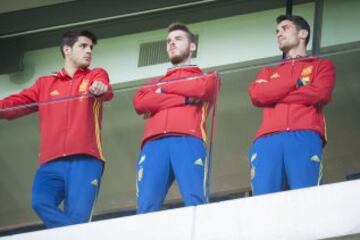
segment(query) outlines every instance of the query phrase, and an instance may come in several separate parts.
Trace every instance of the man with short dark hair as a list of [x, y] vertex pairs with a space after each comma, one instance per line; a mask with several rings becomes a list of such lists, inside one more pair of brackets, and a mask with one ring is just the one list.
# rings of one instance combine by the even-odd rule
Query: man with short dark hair
[[[39, 111], [40, 127], [40, 147], [39, 160], [40, 166], [37, 171], [34, 180], [32, 194], [32, 206], [47, 227], [51, 228], [86, 222], [90, 221], [92, 212], [99, 189], [105, 159], [103, 155], [100, 137], [103, 102], [111, 100], [113, 95], [107, 72], [102, 68], [88, 69], [92, 59], [92, 50], [97, 41], [96, 36], [88, 31], [77, 32], [69, 31], [62, 36], [60, 49], [64, 59], [64, 66], [59, 72], [38, 78], [32, 86], [10, 96], [0, 100], [0, 118], [13, 119], [34, 112]], [[64, 200], [64, 210], [60, 209], [59, 204]]]
[[204, 74], [202, 70], [195, 65], [190, 65], [192, 55], [196, 48], [193, 35], [186, 26], [180, 23], [174, 23], [169, 26], [167, 40], [167, 51], [169, 59], [174, 66], [167, 71], [166, 75], [158, 79], [153, 79], [135, 93], [133, 100], [134, 106], [137, 113], [146, 116], [147, 120], [142, 141], [142, 149], [137, 160], [137, 214], [160, 210], [168, 190], [175, 178], [177, 182], [186, 206], [202, 204], [207, 201], [206, 179], [207, 175], [206, 137], [206, 130], [205, 121], [213, 103], [219, 87], [219, 80], [216, 73]]
[[261, 125], [256, 135], [256, 139], [250, 149], [249, 160], [251, 167], [251, 179], [253, 194], [256, 195], [275, 192], [287, 189], [294, 189], [319, 185], [322, 177], [322, 149], [326, 142], [326, 129], [323, 109], [330, 101], [335, 82], [335, 70], [330, 60], [313, 57], [306, 55], [306, 46], [309, 42], [310, 32], [310, 27], [304, 18], [297, 16], [282, 15], [277, 18], [277, 27], [276, 32], [279, 48], [286, 57], [279, 65], [272, 67], [265, 67], [259, 71], [254, 81], [250, 85], [249, 92], [253, 105], [263, 108], [263, 116]]

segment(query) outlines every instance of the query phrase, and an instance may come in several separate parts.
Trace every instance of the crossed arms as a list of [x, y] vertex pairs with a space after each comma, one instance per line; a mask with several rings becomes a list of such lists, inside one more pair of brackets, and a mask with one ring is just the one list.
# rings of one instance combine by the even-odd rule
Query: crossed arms
[[331, 96], [335, 83], [335, 71], [334, 67], [330, 61], [325, 59], [320, 61], [316, 71], [313, 75], [313, 79], [307, 84], [302, 86], [298, 84], [299, 79], [285, 79], [277, 80], [279, 79], [271, 80], [270, 77], [271, 69], [267, 68], [262, 69], [257, 75], [255, 80], [250, 84], [249, 91], [250, 98], [255, 106], [260, 107], [268, 107], [273, 106], [278, 103], [299, 104], [310, 106], [310, 105], [317, 106], [324, 106], [331, 100]]
[[217, 73], [213, 72], [208, 74], [196, 76], [189, 76], [184, 79], [160, 81], [155, 79], [151, 80], [144, 86], [136, 92], [133, 99], [133, 103], [136, 111], [139, 115], [144, 114], [154, 114], [159, 111], [169, 108], [187, 105], [188, 104], [194, 104], [207, 101], [213, 101], [218, 88], [219, 80]]

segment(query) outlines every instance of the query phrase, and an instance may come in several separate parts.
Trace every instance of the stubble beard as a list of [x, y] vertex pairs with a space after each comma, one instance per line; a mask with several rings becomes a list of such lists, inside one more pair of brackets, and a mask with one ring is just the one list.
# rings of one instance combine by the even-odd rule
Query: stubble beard
[[179, 55], [175, 56], [171, 58], [170, 59], [170, 60], [173, 65], [177, 65], [180, 64], [188, 59], [190, 55], [190, 51], [185, 51], [183, 52]]

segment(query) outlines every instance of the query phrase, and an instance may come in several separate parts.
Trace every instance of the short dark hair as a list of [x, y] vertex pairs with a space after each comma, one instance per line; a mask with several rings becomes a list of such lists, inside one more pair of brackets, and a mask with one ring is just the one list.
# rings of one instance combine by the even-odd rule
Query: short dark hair
[[282, 21], [287, 20], [291, 21], [296, 26], [297, 30], [306, 30], [308, 33], [308, 35], [306, 39], [305, 45], [307, 45], [310, 39], [310, 26], [306, 20], [303, 17], [294, 15], [281, 15], [276, 18], [277, 25], [278, 24], [282, 22]]
[[76, 42], [80, 36], [86, 37], [90, 39], [92, 41], [93, 45], [96, 45], [97, 43], [97, 38], [95, 34], [87, 30], [82, 30], [84, 31], [68, 31], [63, 34], [61, 38], [60, 46], [60, 50], [62, 54], [63, 57], [65, 57], [65, 55], [63, 49], [64, 46], [68, 46], [72, 47]]
[[188, 38], [191, 41], [189, 42], [195, 43], [195, 38], [194, 34], [190, 31], [186, 25], [180, 22], [175, 22], [171, 24], [168, 27], [168, 33], [169, 33], [173, 31], [179, 30], [183, 31], [187, 34]]

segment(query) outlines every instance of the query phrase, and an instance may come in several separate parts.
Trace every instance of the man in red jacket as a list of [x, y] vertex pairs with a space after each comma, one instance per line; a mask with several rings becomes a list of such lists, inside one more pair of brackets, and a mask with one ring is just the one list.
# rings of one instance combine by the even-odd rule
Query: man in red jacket
[[310, 37], [310, 27], [306, 20], [299, 16], [280, 15], [277, 19], [277, 38], [279, 47], [286, 57], [280, 64], [274, 67], [266, 67], [260, 70], [255, 79], [250, 85], [249, 91], [250, 97], [254, 105], [263, 109], [263, 117], [261, 125], [256, 135], [256, 139], [250, 149], [249, 160], [251, 167], [251, 179], [253, 194], [257, 195], [289, 189], [294, 189], [319, 185], [322, 177], [322, 149], [326, 141], [326, 129], [323, 111], [324, 106], [329, 103], [335, 82], [335, 70], [330, 60], [306, 56], [306, 47]]
[[184, 24], [175, 23], [168, 26], [167, 49], [168, 56], [174, 67], [169, 69], [165, 75], [159, 79], [153, 79], [136, 92], [133, 99], [134, 106], [137, 113], [146, 116], [147, 120], [142, 141], [142, 149], [137, 160], [137, 213], [156, 211], [160, 209], [168, 190], [175, 178], [177, 182], [186, 206], [202, 204], [207, 201], [206, 178], [207, 174], [206, 139], [206, 131], [205, 122], [210, 109], [215, 100], [219, 84], [218, 76], [214, 73], [204, 74], [202, 70], [194, 65], [190, 65], [192, 54], [196, 49], [193, 35]]
[[[98, 192], [103, 169], [104, 159], [102, 151], [100, 134], [103, 102], [111, 100], [113, 96], [107, 72], [102, 68], [88, 69], [92, 59], [92, 50], [97, 41], [96, 36], [88, 31], [75, 32], [70, 30], [62, 36], [60, 47], [61, 52], [64, 58], [64, 66], [59, 72], [38, 78], [32, 86], [10, 96], [0, 100], [0, 118], [13, 119], [34, 112], [39, 111], [40, 127], [40, 147], [39, 160], [40, 166], [37, 171], [34, 180], [32, 194], [32, 206], [47, 227], [51, 228], [90, 221], [92, 211]], [[59, 204], [64, 200], [64, 210], [60, 209]]]

